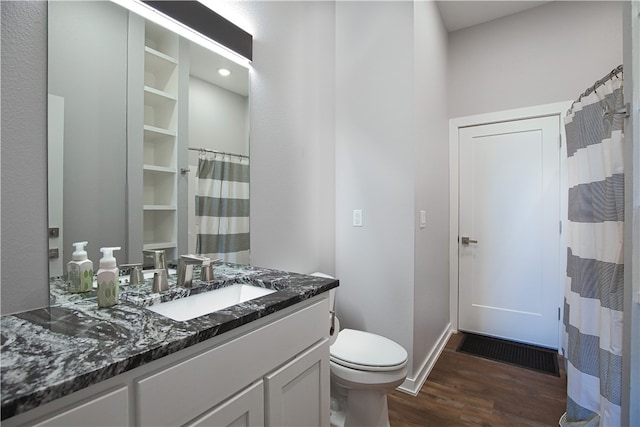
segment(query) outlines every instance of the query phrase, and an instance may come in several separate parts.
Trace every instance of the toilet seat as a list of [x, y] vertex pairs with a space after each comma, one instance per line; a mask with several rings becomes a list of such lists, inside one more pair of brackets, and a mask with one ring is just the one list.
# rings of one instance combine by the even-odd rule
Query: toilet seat
[[343, 329], [339, 334], [337, 340], [330, 348], [330, 361], [346, 367], [362, 371], [377, 372], [387, 372], [396, 371], [406, 366], [408, 355], [404, 348], [390, 339], [371, 333], [349, 329]]

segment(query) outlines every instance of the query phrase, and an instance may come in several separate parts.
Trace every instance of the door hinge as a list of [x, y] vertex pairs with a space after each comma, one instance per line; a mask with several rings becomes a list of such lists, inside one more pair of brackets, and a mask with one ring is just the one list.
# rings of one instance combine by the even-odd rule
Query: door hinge
[[559, 138], [559, 147], [562, 148], [562, 136], [560, 133]]
[[561, 310], [559, 306], [558, 308], [558, 319], [560, 322], [561, 318]]
[[562, 221], [559, 221], [559, 234], [562, 234]]

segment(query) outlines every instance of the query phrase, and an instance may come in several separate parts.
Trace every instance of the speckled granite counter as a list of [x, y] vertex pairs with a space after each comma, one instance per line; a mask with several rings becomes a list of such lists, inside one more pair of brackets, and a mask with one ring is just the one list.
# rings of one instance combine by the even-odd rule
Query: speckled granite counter
[[[172, 286], [169, 290], [160, 294], [150, 292], [147, 285], [132, 287], [123, 286], [119, 305], [105, 309], [99, 309], [91, 293], [65, 299], [59, 291], [56, 306], [0, 317], [1, 336], [0, 349], [1, 371], [1, 407], [3, 420], [43, 404], [216, 336], [339, 286], [338, 281], [276, 270], [229, 264], [217, 264], [214, 268], [216, 279], [210, 282], [197, 282], [189, 289]], [[235, 284], [244, 283], [276, 290], [277, 292], [188, 321], [178, 322], [143, 308], [154, 303]]]

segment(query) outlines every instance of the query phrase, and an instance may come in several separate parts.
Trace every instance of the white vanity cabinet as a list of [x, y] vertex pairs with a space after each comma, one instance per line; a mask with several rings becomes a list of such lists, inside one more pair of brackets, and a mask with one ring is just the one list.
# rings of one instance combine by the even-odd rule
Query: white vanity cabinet
[[323, 340], [300, 355], [290, 362], [269, 374], [265, 378], [265, 392], [266, 396], [265, 425], [274, 427], [279, 426], [329, 426], [329, 418], [329, 387], [329, 360], [327, 356], [329, 345], [327, 341]]
[[329, 424], [329, 389], [328, 292], [147, 364], [12, 418], [3, 421], [3, 425], [52, 425], [167, 426], [281, 426], [288, 425], [323, 426]]
[[265, 425], [264, 420], [264, 397], [263, 380], [259, 381], [230, 398], [202, 416], [187, 424], [188, 427], [205, 427], [209, 426], [224, 427], [261, 427]]
[[289, 362], [265, 376], [263, 380], [258, 381], [217, 406], [206, 414], [186, 425], [190, 427], [214, 426], [218, 427], [307, 426], [329, 426], [329, 394], [325, 391], [329, 390], [329, 364], [326, 356], [328, 342], [322, 340]]
[[[290, 383], [292, 378], [305, 377], [299, 371], [303, 368], [318, 366], [323, 358], [328, 365], [329, 347], [326, 335], [328, 331], [328, 303], [324, 298], [317, 302], [255, 330], [237, 337], [210, 350], [136, 381], [138, 416], [135, 423], [144, 426], [170, 426], [181, 425], [210, 410], [256, 381], [266, 378], [265, 401], [272, 403], [273, 398], [281, 400], [289, 398], [282, 391], [285, 384]], [[328, 383], [323, 383], [320, 375], [310, 376], [304, 379], [317, 382], [312, 388], [305, 382], [300, 387], [300, 395], [312, 396], [311, 388], [317, 393], [326, 394], [327, 400], [315, 398], [313, 406], [317, 406], [316, 411], [328, 411]], [[323, 371], [328, 381], [328, 371]], [[320, 403], [327, 408], [319, 408]]]
[[62, 426], [71, 427], [75, 426], [80, 427], [105, 426], [129, 426], [129, 414], [128, 391], [126, 387], [122, 387], [111, 391], [80, 404], [53, 416], [36, 423], [34, 426]]

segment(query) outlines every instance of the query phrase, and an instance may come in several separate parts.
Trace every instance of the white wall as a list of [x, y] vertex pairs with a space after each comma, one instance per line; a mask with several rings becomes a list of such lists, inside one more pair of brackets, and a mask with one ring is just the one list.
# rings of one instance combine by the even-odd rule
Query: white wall
[[[409, 378], [413, 377], [448, 324], [448, 270], [446, 230], [448, 226], [447, 157], [446, 36], [435, 4], [429, 2], [336, 2], [336, 254], [337, 272], [341, 285], [337, 292], [338, 312], [343, 326], [365, 330], [387, 336], [405, 347], [409, 353]], [[428, 211], [428, 226], [423, 231], [417, 228], [418, 209]], [[363, 227], [352, 226], [353, 209], [362, 209]]]
[[[414, 360], [413, 375], [417, 376], [426, 374], [424, 363], [433, 363], [438, 340], [449, 324], [449, 258], [448, 254], [449, 196], [448, 188], [449, 170], [448, 117], [447, 113], [448, 101], [447, 83], [450, 70], [447, 64], [447, 35], [435, 2], [415, 2], [414, 18], [415, 36], [415, 112], [416, 134], [414, 164], [416, 172], [414, 220], [415, 252], [413, 309], [414, 313], [413, 350]], [[421, 209], [426, 211], [426, 227], [420, 230], [418, 213]]]
[[[101, 256], [100, 247], [119, 246], [126, 242], [127, 218], [126, 204], [127, 194], [127, 137], [126, 133], [127, 113], [127, 37], [128, 11], [112, 2], [51, 2], [49, 8], [49, 19], [56, 24], [48, 27], [48, 50], [56, 53], [48, 58], [48, 93], [64, 97], [64, 168], [63, 229], [65, 246], [59, 248], [62, 259], [64, 273], [74, 250], [72, 242], [89, 241], [86, 250], [96, 269]], [[118, 253], [118, 260], [129, 260], [128, 248], [124, 247]], [[101, 219], [95, 218], [98, 211]]]
[[456, 117], [576, 99], [586, 88], [622, 62], [622, 2], [608, 1], [555, 1], [521, 13], [451, 33], [449, 37], [449, 116]]
[[631, 103], [631, 116], [625, 123], [625, 151], [624, 155], [625, 181], [625, 233], [624, 237], [625, 269], [625, 281], [622, 347], [623, 360], [622, 365], [622, 425], [640, 425], [640, 223], [640, 79], [636, 79], [640, 75], [640, 3], [635, 2], [625, 5], [624, 28], [624, 67], [626, 75], [636, 76], [635, 79], [629, 79], [625, 82], [624, 93], [625, 100]]
[[[367, 2], [336, 2], [336, 263], [340, 287], [337, 292], [337, 310], [343, 326], [381, 334], [395, 340], [412, 354], [413, 247], [414, 168], [413, 63], [413, 7], [411, 3]], [[362, 227], [352, 226], [352, 212], [355, 208], [362, 210]]]
[[1, 313], [6, 314], [48, 305], [47, 173], [46, 128], [47, 82], [46, 61], [47, 57], [46, 32], [47, 25], [46, 2], [8, 2], [0, 1], [2, 42], [1, 51], [2, 98], [1, 171], [1, 285]]
[[251, 264], [304, 273], [320, 270], [330, 274], [335, 274], [334, 254], [334, 90], [334, 4], [330, 2], [304, 2], [248, 1], [244, 2], [232, 2], [230, 16], [237, 16], [239, 25], [244, 22], [247, 30], [253, 34], [254, 57], [252, 66], [250, 100], [251, 143]]
[[[190, 75], [189, 80], [189, 146], [196, 148], [207, 148], [219, 151], [249, 155], [248, 114], [248, 98], [217, 86], [196, 77]], [[197, 159], [197, 152], [189, 152], [193, 153]]]

